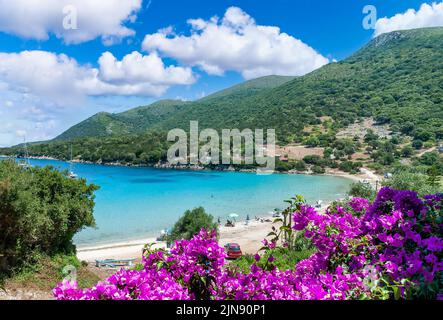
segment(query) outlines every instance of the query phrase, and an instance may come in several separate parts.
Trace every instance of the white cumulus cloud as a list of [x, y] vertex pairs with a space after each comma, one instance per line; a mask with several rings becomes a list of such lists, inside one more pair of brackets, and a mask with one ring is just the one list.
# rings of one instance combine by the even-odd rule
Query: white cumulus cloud
[[99, 60], [100, 70], [100, 75], [103, 80], [108, 82], [117, 84], [122, 83], [134, 84], [139, 83], [154, 83], [159, 85], [192, 84], [195, 80], [191, 69], [173, 66], [166, 67], [160, 57], [155, 53], [144, 55], [136, 51], [125, 56], [120, 62], [115, 58], [112, 53], [108, 52], [103, 53]]
[[443, 26], [443, 2], [438, 3], [429, 4], [425, 3], [420, 6], [419, 10], [410, 9], [403, 13], [396, 14], [395, 16], [389, 18], [385, 17], [377, 20], [375, 28], [375, 36], [393, 31], [413, 29], [417, 28], [432, 27]]
[[124, 57], [120, 62], [109, 52], [104, 53], [99, 60], [99, 68], [94, 68], [88, 65], [81, 65], [75, 60], [63, 54], [57, 54], [45, 51], [25, 51], [18, 53], [0, 53], [0, 80], [7, 83], [10, 90], [46, 99], [57, 105], [64, 105], [75, 104], [78, 100], [87, 96], [120, 95], [161, 96], [171, 85], [185, 85], [192, 84], [195, 80], [192, 69], [172, 66], [165, 66], [163, 62], [155, 53], [144, 56], [138, 52], [134, 52]]
[[213, 16], [210, 20], [196, 19], [187, 20], [190, 27], [190, 36], [174, 34], [172, 27], [160, 30], [154, 34], [146, 35], [143, 44], [143, 49], [148, 52], [158, 51], [163, 55], [173, 58], [189, 66], [198, 66], [210, 75], [222, 75], [226, 71], [236, 71], [242, 74], [244, 78], [249, 79], [272, 74], [283, 75], [304, 75], [328, 63], [328, 59], [324, 57], [302, 41], [282, 32], [278, 27], [258, 25], [253, 18], [238, 7], [230, 7], [222, 19]]
[[[46, 40], [52, 34], [70, 44], [82, 43], [100, 37], [105, 44], [111, 44], [125, 37], [134, 35], [135, 31], [127, 27], [126, 24], [134, 22], [137, 13], [141, 8], [142, 0], [26, 0], [0, 0], [0, 31], [29, 39]], [[72, 26], [76, 18], [77, 29], [64, 28], [68, 26]]]

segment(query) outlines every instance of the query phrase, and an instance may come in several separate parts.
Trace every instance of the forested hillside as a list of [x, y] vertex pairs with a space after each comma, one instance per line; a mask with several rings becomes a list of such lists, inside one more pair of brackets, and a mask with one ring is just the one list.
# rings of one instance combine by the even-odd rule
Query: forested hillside
[[190, 120], [199, 120], [201, 127], [220, 128], [276, 128], [280, 142], [301, 141], [302, 137], [301, 132], [306, 125], [318, 124], [320, 116], [332, 116], [337, 127], [343, 127], [362, 117], [373, 117], [380, 123], [389, 123], [393, 130], [408, 134], [425, 141], [431, 138], [443, 138], [443, 42], [443, 28], [429, 28], [389, 33], [379, 36], [358, 52], [342, 62], [332, 63], [303, 77], [293, 79], [289, 77], [267, 77], [254, 80], [225, 90], [195, 102], [187, 102], [166, 100], [118, 114], [100, 113], [70, 129], [56, 139], [65, 140], [82, 137], [101, 137], [115, 135], [141, 133], [151, 129], [188, 128]]
[[[186, 113], [188, 109], [193, 103], [176, 100], [162, 100], [150, 105], [136, 108], [119, 114], [99, 113], [71, 128], [56, 138], [55, 140], [66, 140], [83, 137], [103, 137], [117, 135], [144, 133], [148, 130], [156, 126], [161, 126], [162, 123], [180, 116], [181, 113]], [[237, 101], [279, 86], [293, 79], [295, 77], [275, 76], [269, 76], [248, 81], [208, 96], [194, 103], [210, 104], [215, 103], [229, 104], [232, 101]]]
[[191, 104], [187, 109], [157, 125], [163, 128], [186, 127], [190, 120], [199, 120], [202, 127], [227, 128], [275, 128], [281, 142], [301, 141], [303, 128], [309, 124], [318, 124], [320, 116], [331, 116], [339, 127], [348, 125], [361, 117], [373, 117], [380, 123], [389, 123], [393, 130], [408, 134], [425, 141], [431, 138], [443, 138], [443, 28], [432, 28], [389, 33], [377, 38], [351, 57], [341, 62], [330, 64], [312, 73], [289, 82], [272, 90], [247, 97], [244, 99]]
[[[397, 163], [410, 164], [415, 162], [414, 155], [420, 157], [443, 137], [443, 28], [422, 29], [394, 32], [377, 37], [356, 53], [343, 61], [327, 65], [305, 76], [296, 78], [271, 76], [246, 82], [195, 102], [187, 102], [166, 100], [118, 114], [101, 113], [71, 128], [54, 141], [30, 146], [31, 155], [43, 155], [66, 158], [71, 144], [75, 145], [75, 155], [80, 159], [96, 162], [120, 162], [136, 164], [154, 163], [165, 158], [167, 145], [165, 139], [167, 130], [174, 128], [188, 129], [190, 120], [198, 120], [201, 129], [206, 128], [224, 129], [229, 128], [276, 128], [278, 144], [295, 143], [325, 149], [324, 159], [306, 159], [307, 163], [316, 167], [315, 172], [321, 173], [326, 166], [354, 172], [365, 162], [372, 161], [378, 166], [389, 166]], [[390, 139], [370, 133], [363, 137], [338, 138], [337, 133], [343, 128], [367, 118], [375, 119], [376, 123], [385, 125], [393, 132]], [[422, 160], [426, 166], [437, 166], [436, 171], [443, 172], [443, 162], [436, 152], [432, 157], [433, 161]], [[21, 154], [23, 147], [0, 150], [0, 154]]]

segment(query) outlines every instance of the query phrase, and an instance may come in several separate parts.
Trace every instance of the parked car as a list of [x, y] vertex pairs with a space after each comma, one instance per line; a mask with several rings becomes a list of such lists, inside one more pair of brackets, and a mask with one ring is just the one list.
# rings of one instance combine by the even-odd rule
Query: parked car
[[226, 245], [225, 244], [225, 249], [227, 256], [228, 259], [232, 259], [235, 260], [241, 258], [242, 256], [243, 255], [239, 244], [234, 243], [230, 243]]

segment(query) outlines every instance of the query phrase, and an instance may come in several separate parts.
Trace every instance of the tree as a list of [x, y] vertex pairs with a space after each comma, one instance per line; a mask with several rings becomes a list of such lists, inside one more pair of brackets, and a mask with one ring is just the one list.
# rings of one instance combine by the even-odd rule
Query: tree
[[297, 171], [302, 172], [307, 170], [307, 167], [305, 162], [301, 160], [302, 161], [297, 161], [294, 166], [294, 167]]
[[310, 136], [306, 141], [306, 143], [305, 141], [306, 146], [311, 147], [317, 147], [320, 143], [320, 142], [318, 138], [319, 137], [314, 136]]
[[401, 155], [406, 158], [408, 158], [412, 156], [414, 152], [414, 149], [410, 146], [409, 145], [404, 147], [403, 147], [401, 151]]
[[332, 154], [333, 156], [334, 150], [330, 147], [326, 148], [325, 147], [324, 154], [324, 158], [328, 160], [331, 159]]
[[305, 163], [314, 165], [318, 165], [320, 166], [324, 164], [324, 159], [317, 155], [306, 155], [303, 160]]
[[39, 168], [22, 168], [13, 161], [0, 161], [0, 258], [0, 274], [13, 272], [20, 269], [23, 265], [37, 262], [35, 258], [41, 254], [50, 256], [60, 253], [72, 253], [76, 251], [72, 241], [75, 234], [84, 228], [96, 226], [93, 215], [94, 201], [94, 192], [99, 188], [94, 185], [88, 185], [85, 180], [70, 179], [67, 172], [60, 172], [51, 167]]
[[428, 152], [424, 154], [419, 158], [419, 162], [422, 164], [430, 166], [434, 166], [438, 163], [440, 158], [438, 152]]
[[414, 140], [412, 144], [412, 147], [416, 149], [416, 150], [420, 150], [423, 146], [423, 141], [421, 140]]
[[340, 163], [339, 168], [340, 170], [351, 173], [355, 174], [359, 172], [362, 165], [360, 162], [356, 162], [347, 161]]
[[357, 182], [351, 185], [350, 190], [348, 194], [353, 197], [358, 197], [365, 198], [371, 200], [375, 198], [376, 192], [369, 183]]
[[404, 169], [393, 174], [392, 178], [383, 180], [382, 185], [398, 190], [410, 190], [415, 191], [421, 196], [438, 193], [443, 191], [439, 185], [431, 185], [430, 180], [428, 175], [409, 171], [409, 170]]
[[323, 167], [316, 165], [314, 165], [312, 169], [312, 172], [315, 174], [323, 174], [325, 173], [325, 169]]
[[175, 224], [168, 239], [168, 240], [172, 242], [176, 240], [184, 239], [189, 240], [195, 235], [202, 229], [210, 230], [217, 229], [217, 224], [213, 220], [213, 216], [207, 213], [203, 207], [199, 207], [192, 210], [187, 210], [184, 214]]
[[438, 173], [438, 169], [436, 165], [433, 165], [428, 171], [428, 182], [431, 188], [438, 188], [440, 187], [440, 183]]

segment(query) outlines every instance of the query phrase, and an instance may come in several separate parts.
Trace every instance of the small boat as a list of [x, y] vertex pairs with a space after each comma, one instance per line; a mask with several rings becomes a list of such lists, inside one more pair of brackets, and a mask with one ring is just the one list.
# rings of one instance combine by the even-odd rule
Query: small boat
[[166, 241], [168, 237], [168, 233], [167, 230], [161, 230], [160, 236], [158, 237], [157, 237], [156, 241], [162, 242]]
[[78, 175], [73, 172], [70, 172], [69, 177], [69, 178], [73, 179], [77, 179], [78, 177]]
[[32, 167], [27, 160], [20, 160], [18, 163], [18, 165], [22, 168], [27, 169]]
[[96, 267], [100, 268], [101, 267], [105, 267], [109, 268], [114, 269], [121, 267], [125, 267], [129, 268], [133, 267], [136, 260], [137, 259], [108, 259], [104, 260], [96, 260]]
[[73, 157], [72, 146], [71, 144], [71, 148], [70, 161], [70, 169], [69, 178], [72, 179], [77, 179], [78, 177], [78, 176], [73, 170], [74, 165], [73, 164], [72, 159]]
[[26, 138], [24, 138], [24, 160], [20, 160], [18, 163], [18, 165], [22, 168], [27, 169], [32, 168], [32, 166], [29, 161], [29, 154], [27, 146]]

